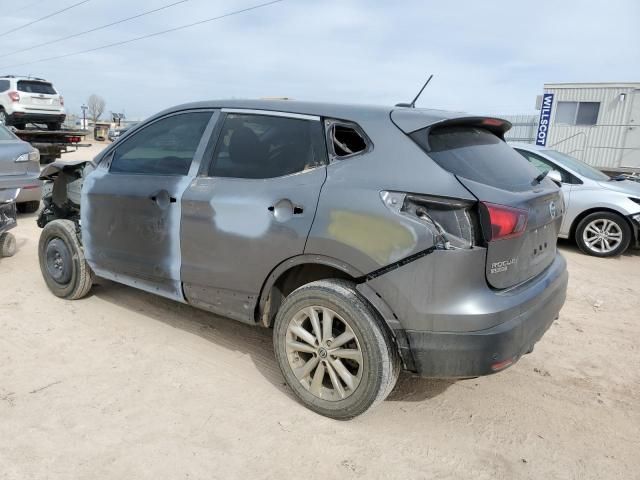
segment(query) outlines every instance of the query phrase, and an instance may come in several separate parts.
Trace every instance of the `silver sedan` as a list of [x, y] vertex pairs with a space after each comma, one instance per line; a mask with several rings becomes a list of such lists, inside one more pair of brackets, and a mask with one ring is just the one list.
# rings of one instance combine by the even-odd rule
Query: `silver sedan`
[[566, 211], [559, 234], [560, 238], [572, 238], [583, 252], [593, 256], [608, 257], [620, 255], [630, 246], [640, 248], [640, 183], [627, 180], [622, 177], [611, 177], [575, 158], [555, 150], [528, 144], [518, 144], [514, 143], [510, 145], [542, 172], [548, 172], [549, 177], [561, 183], [566, 205]]

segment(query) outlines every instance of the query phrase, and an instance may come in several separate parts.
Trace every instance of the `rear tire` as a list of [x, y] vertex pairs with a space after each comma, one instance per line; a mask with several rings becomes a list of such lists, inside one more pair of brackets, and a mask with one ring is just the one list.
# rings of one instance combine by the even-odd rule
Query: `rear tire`
[[93, 284], [93, 273], [86, 261], [82, 247], [77, 236], [75, 223], [69, 220], [61, 220], [57, 219], [47, 224], [41, 234], [38, 248], [40, 268], [46, 284], [53, 294], [59, 297], [72, 300], [79, 299], [87, 295]]
[[8, 126], [9, 121], [8, 117], [6, 113], [2, 107], [0, 107], [0, 125], [7, 126]]
[[386, 398], [396, 384], [400, 370], [400, 360], [394, 341], [377, 313], [357, 292], [352, 282], [336, 279], [312, 282], [297, 289], [286, 298], [278, 312], [274, 326], [274, 345], [277, 360], [287, 383], [306, 407], [322, 415], [341, 420], [347, 420], [362, 414]]
[[19, 203], [16, 205], [18, 213], [29, 214], [37, 212], [40, 206], [40, 201], [28, 201], [30, 202], [25, 202]]
[[10, 257], [15, 255], [17, 249], [15, 237], [9, 232], [5, 232], [0, 235], [0, 257]]
[[612, 212], [600, 211], [588, 215], [580, 221], [575, 232], [575, 239], [578, 246], [584, 253], [598, 257], [612, 257], [620, 255], [628, 248], [632, 236], [631, 229], [626, 220], [621, 216]]

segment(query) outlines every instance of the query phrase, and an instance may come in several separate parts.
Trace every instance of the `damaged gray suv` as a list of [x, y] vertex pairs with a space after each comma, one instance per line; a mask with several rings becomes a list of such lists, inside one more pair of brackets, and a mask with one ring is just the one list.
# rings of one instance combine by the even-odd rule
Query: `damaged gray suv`
[[504, 142], [503, 136], [511, 124], [498, 119], [403, 107], [387, 108], [280, 101], [215, 101], [189, 104], [169, 109], [140, 124], [90, 162], [56, 162], [43, 170], [45, 205], [37, 222], [43, 229], [39, 245], [40, 266], [49, 289], [60, 298], [79, 299], [88, 293], [96, 275], [250, 324], [273, 329], [275, 355], [288, 385], [307, 407], [329, 417], [344, 419], [360, 415], [391, 392], [402, 368], [427, 377], [473, 377], [501, 371], [530, 351], [559, 313], [565, 298], [568, 277], [564, 260], [555, 247], [565, 207], [559, 188]]

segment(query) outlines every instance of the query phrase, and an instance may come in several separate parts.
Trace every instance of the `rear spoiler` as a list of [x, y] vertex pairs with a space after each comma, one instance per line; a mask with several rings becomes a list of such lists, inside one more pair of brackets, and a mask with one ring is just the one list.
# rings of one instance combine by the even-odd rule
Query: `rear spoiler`
[[481, 116], [469, 116], [463, 113], [449, 112], [434, 110], [410, 109], [401, 108], [393, 110], [390, 116], [393, 123], [401, 130], [407, 134], [413, 133], [419, 130], [426, 130], [424, 138], [428, 138], [428, 133], [435, 128], [458, 126], [466, 126], [486, 129], [503, 140], [506, 132], [511, 129], [512, 125], [509, 121], [500, 118]]

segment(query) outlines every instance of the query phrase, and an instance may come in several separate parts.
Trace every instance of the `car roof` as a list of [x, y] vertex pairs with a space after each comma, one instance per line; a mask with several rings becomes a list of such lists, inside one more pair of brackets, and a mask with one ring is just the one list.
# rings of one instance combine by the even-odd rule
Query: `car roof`
[[422, 121], [426, 124], [434, 123], [443, 119], [456, 118], [467, 115], [462, 113], [431, 109], [398, 107], [379, 105], [355, 104], [345, 104], [325, 102], [312, 102], [283, 99], [228, 99], [226, 100], [211, 100], [178, 105], [162, 112], [157, 116], [182, 110], [202, 108], [218, 108], [264, 110], [319, 116], [356, 121], [364, 121], [371, 119], [389, 118], [391, 112], [405, 111], [409, 115], [422, 117]]

